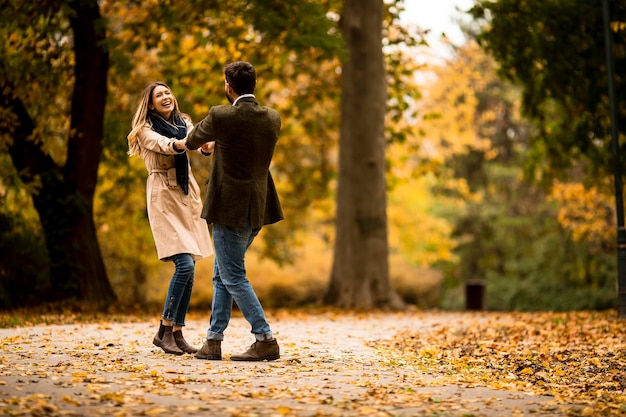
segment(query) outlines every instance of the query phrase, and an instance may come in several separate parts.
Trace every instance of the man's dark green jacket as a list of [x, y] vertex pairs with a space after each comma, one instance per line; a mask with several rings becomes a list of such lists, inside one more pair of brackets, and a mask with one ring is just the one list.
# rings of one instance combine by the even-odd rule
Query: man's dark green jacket
[[212, 107], [206, 117], [194, 127], [187, 140], [187, 147], [195, 150], [207, 142], [215, 141], [213, 164], [208, 181], [208, 186], [201, 216], [209, 223], [242, 227], [248, 224], [254, 228], [280, 221], [284, 218], [278, 195], [269, 169], [281, 126], [281, 120], [277, 111], [264, 106], [260, 106], [253, 96], [239, 98], [235, 105], [222, 105]]

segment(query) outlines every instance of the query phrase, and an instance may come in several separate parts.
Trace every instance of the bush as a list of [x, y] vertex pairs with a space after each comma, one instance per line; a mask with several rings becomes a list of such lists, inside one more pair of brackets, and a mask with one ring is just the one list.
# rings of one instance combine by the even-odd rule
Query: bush
[[0, 215], [0, 305], [8, 309], [31, 306], [38, 303], [42, 294], [49, 290], [50, 276], [48, 257], [43, 236], [38, 229], [28, 223], [20, 213], [9, 213], [1, 210]]

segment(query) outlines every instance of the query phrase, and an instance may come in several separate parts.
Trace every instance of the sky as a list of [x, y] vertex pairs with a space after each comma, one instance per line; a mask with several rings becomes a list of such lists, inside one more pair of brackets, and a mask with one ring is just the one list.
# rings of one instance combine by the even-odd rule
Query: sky
[[456, 7], [465, 10], [469, 9], [473, 4], [473, 0], [405, 0], [404, 4], [405, 10], [400, 18], [405, 22], [415, 24], [424, 29], [431, 29], [427, 40], [432, 47], [434, 53], [442, 58], [449, 55], [448, 48], [438, 40], [443, 31], [454, 44], [461, 44], [464, 40], [462, 33], [459, 28], [454, 19], [463, 16], [463, 13], [456, 11]]

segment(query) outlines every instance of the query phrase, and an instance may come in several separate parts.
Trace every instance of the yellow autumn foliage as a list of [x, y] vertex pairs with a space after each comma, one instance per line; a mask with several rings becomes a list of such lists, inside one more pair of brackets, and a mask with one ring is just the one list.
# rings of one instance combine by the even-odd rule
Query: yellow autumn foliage
[[424, 86], [424, 98], [419, 104], [419, 109], [422, 114], [422, 129], [426, 129], [422, 147], [427, 157], [436, 158], [445, 158], [455, 154], [462, 154], [471, 149], [487, 151], [491, 148], [488, 132], [479, 131], [478, 126], [485, 125], [497, 117], [493, 111], [487, 111], [480, 113], [478, 108], [479, 100], [478, 94], [488, 88], [489, 84], [496, 76], [487, 69], [479, 66], [480, 62], [474, 57], [485, 55], [474, 41], [469, 41], [463, 48], [458, 50], [458, 57], [445, 65], [429, 67], [429, 71]]
[[594, 242], [607, 242], [615, 240], [615, 217], [614, 204], [611, 197], [596, 187], [586, 187], [581, 183], [555, 181], [549, 199], [559, 204], [557, 219], [561, 226], [572, 233], [572, 238], [576, 241], [588, 240]]

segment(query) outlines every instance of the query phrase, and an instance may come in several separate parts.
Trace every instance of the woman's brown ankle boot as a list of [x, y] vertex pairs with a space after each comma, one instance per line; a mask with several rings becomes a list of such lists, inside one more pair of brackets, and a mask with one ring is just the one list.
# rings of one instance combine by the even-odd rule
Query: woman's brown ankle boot
[[165, 326], [161, 323], [158, 331], [153, 340], [153, 344], [162, 349], [166, 353], [170, 354], [181, 355], [184, 353], [177, 345], [173, 335], [173, 326]]
[[173, 331], [173, 335], [175, 342], [179, 349], [181, 349], [184, 353], [194, 354], [199, 350], [189, 345], [184, 338], [182, 332], [182, 330], [176, 330], [178, 331]]

